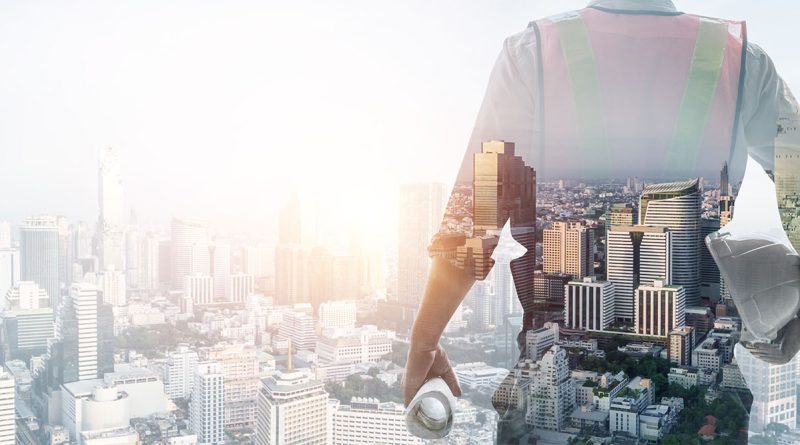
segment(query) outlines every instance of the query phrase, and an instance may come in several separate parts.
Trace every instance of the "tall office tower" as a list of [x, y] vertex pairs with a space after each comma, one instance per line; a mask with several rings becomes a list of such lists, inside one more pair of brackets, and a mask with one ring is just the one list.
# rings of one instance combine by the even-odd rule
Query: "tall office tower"
[[54, 336], [53, 323], [53, 311], [49, 306], [49, 298], [45, 290], [41, 288], [34, 282], [20, 281], [5, 294], [5, 310], [0, 311], [0, 361], [8, 361], [14, 359], [29, 360], [31, 356], [45, 354], [48, 341]]
[[85, 380], [98, 378], [98, 348], [98, 289], [93, 285], [85, 283], [78, 283], [70, 287], [70, 302], [76, 317], [77, 327], [77, 360], [78, 380]]
[[115, 269], [113, 265], [99, 275], [99, 283], [102, 290], [102, 296], [103, 302], [115, 306], [125, 306], [127, 303], [127, 283], [125, 274], [121, 271]]
[[696, 341], [694, 328], [687, 326], [683, 326], [675, 329], [668, 334], [668, 356], [671, 363], [680, 366], [690, 366], [692, 354]]
[[496, 308], [498, 312], [503, 310], [503, 306], [498, 305], [495, 297], [494, 288], [491, 282], [485, 281], [483, 282], [476, 282], [467, 295], [470, 301], [469, 306], [473, 311], [472, 315], [469, 321], [480, 330], [487, 330], [495, 326]]
[[71, 259], [72, 255], [70, 249], [72, 244], [71, 237], [70, 224], [66, 217], [62, 216], [57, 216], [58, 236], [58, 265], [60, 286], [67, 289], [71, 283], [72, 268]]
[[103, 304], [96, 285], [82, 282], [73, 284], [60, 305], [55, 327], [55, 341], [48, 344], [47, 379], [50, 387], [57, 388], [62, 384], [82, 380], [88, 380], [102, 377], [104, 373], [113, 371], [114, 362], [113, 349], [114, 345], [113, 314], [110, 305]]
[[99, 219], [98, 232], [100, 263], [101, 269], [105, 269], [109, 266], [113, 266], [120, 271], [125, 270], [124, 237], [124, 194], [121, 170], [121, 157], [118, 149], [111, 147], [107, 147], [101, 150], [99, 157], [98, 179], [99, 185], [98, 193], [99, 207]]
[[670, 283], [684, 287], [687, 306], [698, 306], [700, 302], [700, 218], [702, 199], [702, 190], [698, 179], [679, 182], [647, 185], [640, 198], [640, 224], [664, 227], [669, 228], [672, 235], [672, 278]]
[[554, 223], [552, 228], [543, 230], [543, 272], [548, 273], [561, 273], [568, 274], [579, 280], [587, 276], [592, 276], [594, 272], [594, 257], [593, 253], [594, 243], [593, 230], [578, 222], [559, 222]]
[[351, 301], [334, 301], [321, 304], [318, 310], [319, 325], [324, 329], [327, 328], [352, 329], [355, 327], [357, 310], [355, 302]]
[[137, 228], [131, 225], [125, 233], [125, 260], [126, 268], [125, 273], [127, 286], [132, 289], [139, 289], [141, 279], [140, 278], [142, 271], [142, 255], [143, 239], [144, 233]]
[[675, 329], [685, 325], [685, 289], [681, 286], [671, 285], [661, 280], [656, 280], [650, 284], [641, 284], [637, 289], [634, 314], [634, 322], [636, 333], [640, 335], [665, 337]]
[[46, 290], [50, 299], [50, 308], [57, 308], [60, 301], [59, 256], [59, 232], [56, 218], [52, 216], [36, 216], [25, 219], [20, 230], [20, 253], [21, 259], [20, 276], [21, 280], [34, 281]]
[[[481, 153], [474, 154], [473, 161], [474, 168], [473, 189], [473, 236], [478, 237], [489, 235], [496, 237], [509, 219], [511, 220], [511, 234], [516, 242], [527, 250], [523, 255], [510, 262], [516, 293], [524, 311], [529, 317], [533, 312], [534, 289], [533, 274], [535, 268], [536, 222], [536, 173], [532, 167], [526, 165], [520, 156], [515, 156], [515, 143], [502, 141], [488, 141], [481, 144]], [[487, 252], [474, 251], [480, 254], [473, 256], [477, 262], [479, 255], [488, 257]], [[527, 319], [526, 328], [530, 328], [531, 320]]]
[[798, 153], [797, 143], [800, 135], [798, 131], [798, 122], [792, 117], [780, 115], [777, 135], [774, 146], [774, 178], [779, 210], [784, 228], [792, 244], [796, 250], [800, 251], [800, 224], [798, 224], [800, 203], [800, 153]]
[[383, 443], [397, 445], [421, 445], [426, 442], [421, 439], [412, 435], [406, 426], [404, 410], [401, 404], [391, 402], [381, 403], [377, 398], [357, 397], [352, 397], [348, 406], [341, 404], [337, 401], [331, 400], [332, 420], [330, 443], [337, 445], [354, 445]]
[[634, 176], [632, 177], [628, 177], [627, 180], [626, 185], [630, 193], [640, 193], [644, 186], [644, 182], [639, 178]]
[[559, 431], [568, 426], [569, 417], [572, 413], [575, 402], [575, 388], [571, 380], [569, 366], [566, 351], [558, 346], [552, 346], [544, 355], [539, 362], [532, 364], [530, 386], [527, 395], [527, 410], [524, 422], [534, 428]]
[[290, 340], [295, 350], [306, 350], [313, 351], [316, 345], [316, 337], [313, 318], [309, 314], [295, 311], [285, 313], [279, 328], [279, 335]]
[[310, 271], [309, 256], [309, 250], [304, 246], [297, 244], [285, 244], [276, 246], [275, 255], [275, 288], [276, 300], [281, 304], [291, 304], [311, 302], [309, 287], [312, 275]]
[[224, 428], [231, 430], [255, 429], [257, 397], [259, 385], [259, 362], [257, 356], [258, 352], [255, 347], [238, 344], [229, 346], [217, 346], [202, 349], [200, 352], [202, 361], [212, 361], [221, 365], [225, 392], [224, 399]]
[[173, 218], [171, 225], [171, 268], [173, 289], [179, 289], [184, 283], [184, 277], [197, 274], [210, 275], [210, 258], [208, 232], [206, 226], [199, 223]]
[[322, 382], [312, 380], [307, 374], [289, 369], [262, 380], [258, 396], [256, 439], [256, 445], [290, 445], [294, 444], [323, 445], [327, 443], [328, 395]]
[[184, 285], [183, 290], [184, 296], [190, 298], [194, 305], [205, 305], [215, 303], [214, 296], [213, 277], [206, 275], [197, 274], [184, 277]]
[[15, 400], [15, 381], [12, 375], [4, 368], [0, 367], [0, 445], [14, 445], [16, 442], [16, 423]]
[[721, 278], [719, 268], [710, 253], [705, 243], [705, 237], [720, 229], [720, 220], [716, 218], [711, 219], [701, 218], [701, 239], [700, 248], [701, 252], [700, 261], [700, 293], [701, 297], [710, 299], [717, 302], [720, 296], [720, 282]]
[[614, 283], [616, 295], [615, 299], [616, 317], [622, 320], [632, 322], [634, 317], [634, 297], [635, 289], [642, 283], [648, 283], [660, 278], [669, 281], [672, 277], [671, 273], [672, 265], [671, 253], [672, 249], [671, 233], [668, 228], [643, 226], [611, 226], [607, 243], [607, 280]]
[[211, 248], [212, 256], [211, 267], [212, 269], [211, 274], [214, 279], [214, 298], [219, 301], [224, 301], [230, 297], [228, 293], [231, 273], [231, 259], [232, 253], [230, 240], [218, 238], [214, 240]]
[[720, 197], [725, 196], [732, 196], [732, 188], [730, 184], [728, 166], [727, 162], [725, 162], [720, 172], [720, 189], [719, 193]]
[[519, 304], [518, 296], [513, 279], [510, 265], [513, 260], [523, 254], [522, 248], [518, 244], [514, 243], [506, 245], [501, 242], [491, 255], [495, 263], [492, 272], [494, 280], [494, 305], [491, 323], [497, 326], [503, 326], [505, 319], [513, 314], [518, 308], [517, 315], [521, 315], [522, 310]]
[[224, 426], [224, 402], [225, 390], [222, 366], [218, 363], [210, 362], [200, 362], [195, 372], [189, 412], [190, 431], [197, 436], [197, 443], [214, 444], [224, 443], [225, 439]]
[[791, 431], [797, 427], [797, 357], [784, 365], [772, 365], [755, 357], [747, 350], [740, 345], [736, 345], [736, 360], [740, 371], [753, 397], [749, 415], [749, 432], [758, 434], [764, 432], [769, 423], [776, 423], [786, 425]]
[[525, 346], [526, 348], [524, 357], [535, 362], [541, 360], [547, 350], [559, 342], [559, 326], [554, 323], [547, 323], [544, 327], [533, 330], [526, 331], [525, 336]]
[[635, 225], [637, 220], [637, 212], [635, 207], [629, 203], [615, 203], [610, 206], [608, 211], [609, 217], [608, 222], [610, 226], [624, 225], [625, 226]]
[[11, 288], [20, 281], [20, 255], [18, 250], [13, 248], [8, 247], [6, 248], [0, 248], [0, 296], [4, 296], [8, 291]]
[[430, 266], [430, 261], [427, 248], [434, 235], [438, 232], [445, 208], [447, 198], [445, 185], [438, 183], [403, 185], [400, 192], [398, 235], [398, 291], [397, 298], [400, 303], [407, 306], [418, 307], [424, 292]]
[[0, 221], [0, 249], [7, 249], [12, 247], [11, 226], [9, 222], [4, 221]]
[[194, 375], [199, 361], [197, 352], [190, 349], [188, 344], [181, 344], [173, 351], [168, 354], [165, 372], [165, 392], [168, 397], [172, 399], [181, 398], [189, 398], [192, 392], [194, 381]]
[[138, 277], [139, 279], [138, 288], [146, 290], [154, 290], [159, 288], [160, 270], [160, 242], [157, 234], [153, 232], [145, 232], [141, 238], [140, 251], [140, 265]]
[[237, 303], [244, 303], [248, 297], [254, 294], [255, 290], [255, 281], [252, 275], [241, 273], [237, 273], [229, 276], [227, 288], [227, 294], [229, 298], [229, 301]]
[[613, 322], [616, 314], [615, 307], [615, 289], [613, 283], [606, 281], [598, 281], [592, 277], [586, 277], [581, 281], [572, 281], [566, 284], [564, 310], [566, 327], [574, 329], [581, 329], [591, 331], [605, 331]]

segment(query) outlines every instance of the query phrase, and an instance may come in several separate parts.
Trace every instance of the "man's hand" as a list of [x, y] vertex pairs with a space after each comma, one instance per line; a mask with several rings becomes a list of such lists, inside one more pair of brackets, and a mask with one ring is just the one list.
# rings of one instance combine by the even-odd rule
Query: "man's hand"
[[427, 348], [421, 345], [421, 342], [412, 340], [411, 345], [409, 349], [408, 358], [406, 366], [406, 370], [403, 381], [404, 399], [405, 406], [408, 406], [422, 385], [428, 380], [435, 377], [441, 377], [455, 396], [457, 397], [461, 396], [461, 390], [456, 375], [452, 368], [444, 350], [437, 344], [432, 348]]

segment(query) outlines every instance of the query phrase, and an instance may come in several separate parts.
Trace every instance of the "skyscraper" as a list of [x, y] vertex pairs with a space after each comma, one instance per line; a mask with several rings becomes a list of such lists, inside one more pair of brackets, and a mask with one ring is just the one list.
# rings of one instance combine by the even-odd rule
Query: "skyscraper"
[[8, 247], [6, 248], [0, 248], [0, 296], [4, 296], [6, 292], [20, 281], [20, 255], [18, 250], [13, 248]]
[[138, 289], [151, 290], [158, 289], [160, 281], [160, 256], [159, 239], [157, 234], [152, 232], [146, 232], [141, 239], [140, 250], [140, 267], [138, 275], [139, 280]]
[[587, 277], [580, 281], [571, 281], [566, 285], [564, 310], [566, 328], [581, 329], [592, 331], [605, 331], [613, 322], [616, 314], [615, 307], [615, 291], [613, 283], [606, 281], [598, 281], [591, 277]]
[[16, 442], [16, 424], [15, 401], [15, 381], [12, 375], [4, 368], [0, 366], [0, 444], [5, 445], [14, 445]]
[[720, 189], [719, 193], [720, 197], [725, 196], [732, 196], [732, 189], [730, 184], [728, 166], [727, 162], [725, 162], [720, 172]]
[[203, 362], [198, 364], [195, 373], [190, 405], [189, 422], [192, 433], [196, 435], [198, 443], [211, 444], [224, 443], [224, 397], [225, 391], [222, 367], [219, 363], [211, 362]]
[[706, 236], [719, 230], [721, 221], [717, 218], [701, 218], [701, 239], [700, 248], [701, 252], [700, 259], [700, 293], [703, 298], [709, 298], [716, 302], [720, 296], [720, 286], [721, 278], [719, 268], [710, 253], [704, 241]]
[[248, 297], [254, 294], [255, 290], [255, 283], [254, 278], [252, 275], [241, 273], [235, 273], [237, 274], [230, 275], [227, 286], [228, 290], [227, 293], [231, 302], [240, 303], [244, 303]]
[[124, 195], [121, 168], [121, 159], [119, 150], [113, 147], [106, 147], [100, 151], [98, 174], [99, 224], [98, 229], [100, 265], [101, 270], [113, 265], [119, 271], [125, 271], [124, 254]]
[[559, 221], [552, 224], [552, 228], [543, 230], [543, 272], [548, 273], [561, 273], [568, 274], [579, 280], [583, 277], [594, 275], [594, 257], [593, 253], [594, 243], [593, 230], [578, 222], [567, 222]]
[[[512, 238], [527, 250], [524, 254], [510, 262], [515, 288], [523, 310], [528, 316], [526, 327], [531, 327], [531, 319], [534, 303], [534, 290], [533, 273], [535, 268], [536, 222], [536, 173], [532, 167], [526, 165], [523, 159], [515, 154], [515, 143], [495, 140], [481, 143], [481, 153], [476, 153], [473, 158], [474, 173], [473, 184], [473, 237], [480, 239], [487, 236], [498, 238], [506, 222], [510, 220]], [[478, 249], [472, 256], [471, 263], [490, 263], [488, 259], [491, 253], [491, 248]], [[485, 266], [480, 270], [476, 270], [476, 278], [481, 279], [489, 270]], [[481, 245], [489, 248], [493, 244], [483, 241]]]
[[634, 297], [635, 289], [642, 283], [648, 283], [660, 278], [669, 281], [672, 277], [671, 271], [672, 265], [672, 241], [670, 229], [663, 227], [635, 226], [611, 226], [607, 242], [607, 280], [615, 284], [615, 299], [616, 317], [622, 320], [632, 322], [634, 317]]
[[205, 225], [191, 221], [173, 218], [171, 225], [171, 239], [172, 281], [173, 289], [179, 289], [183, 286], [185, 277], [197, 274], [210, 275], [210, 258], [208, 232]]
[[99, 279], [102, 291], [103, 302], [115, 306], [125, 306], [127, 303], [127, 286], [126, 275], [121, 271], [116, 270], [114, 266], [109, 266], [99, 275]]
[[447, 196], [444, 184], [436, 183], [403, 185], [400, 190], [398, 252], [398, 285], [397, 298], [399, 303], [414, 308], [418, 307], [423, 295], [428, 276], [430, 261], [427, 249], [430, 241], [437, 232], [444, 212]]
[[662, 280], [655, 280], [649, 284], [641, 284], [637, 289], [634, 314], [634, 325], [637, 334], [649, 336], [665, 337], [675, 329], [685, 325], [685, 299], [683, 286], [670, 285]]
[[664, 227], [669, 228], [672, 235], [672, 284], [684, 286], [687, 306], [698, 306], [700, 302], [700, 218], [702, 199], [702, 190], [698, 179], [686, 181], [648, 185], [644, 190], [640, 198], [640, 224]]
[[213, 277], [206, 275], [196, 274], [189, 276], [185, 276], [183, 290], [184, 296], [190, 298], [194, 305], [205, 305], [215, 303], [214, 294]]
[[180, 344], [176, 350], [169, 353], [167, 359], [165, 377], [165, 393], [170, 399], [191, 397], [194, 381], [194, 375], [197, 368], [198, 361], [198, 353], [192, 350], [185, 344]]
[[212, 256], [211, 267], [212, 269], [211, 274], [214, 279], [214, 300], [223, 301], [231, 297], [228, 293], [231, 273], [231, 245], [229, 240], [220, 238], [216, 238], [211, 246]]
[[35, 216], [24, 219], [20, 232], [20, 253], [21, 257], [20, 278], [26, 281], [34, 281], [47, 291], [50, 301], [50, 308], [57, 308], [60, 302], [59, 257], [59, 236], [57, 220], [54, 216]]
[[324, 389], [323, 383], [313, 380], [305, 373], [289, 369], [262, 380], [258, 396], [258, 408], [256, 434], [256, 445], [286, 445], [295, 444], [324, 445], [327, 440], [327, 427], [328, 395]]

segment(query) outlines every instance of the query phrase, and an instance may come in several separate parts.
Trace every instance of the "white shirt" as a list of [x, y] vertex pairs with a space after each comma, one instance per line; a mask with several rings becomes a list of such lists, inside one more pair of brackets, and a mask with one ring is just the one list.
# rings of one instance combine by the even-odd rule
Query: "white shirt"
[[[480, 150], [481, 141], [499, 139], [516, 142], [518, 152], [533, 149], [534, 136], [539, 132], [537, 118], [539, 111], [536, 48], [537, 43], [533, 29], [529, 28], [506, 39], [492, 72], [470, 141], [464, 161], [469, 164], [473, 154]], [[731, 184], [742, 177], [748, 153], [766, 170], [773, 170], [773, 148], [777, 125], [779, 97], [790, 96], [788, 88], [778, 75], [771, 60], [764, 50], [748, 41], [742, 104], [736, 145], [731, 156], [730, 166]], [[613, 10], [678, 12], [671, 0], [594, 0], [588, 5]], [[461, 180], [469, 178], [459, 175]]]

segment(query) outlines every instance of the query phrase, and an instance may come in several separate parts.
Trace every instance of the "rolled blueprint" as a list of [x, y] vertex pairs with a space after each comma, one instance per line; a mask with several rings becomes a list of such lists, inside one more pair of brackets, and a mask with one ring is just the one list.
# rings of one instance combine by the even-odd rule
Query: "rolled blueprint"
[[444, 437], [451, 431], [456, 404], [456, 399], [443, 379], [437, 377], [425, 382], [408, 405], [405, 412], [407, 429], [412, 435], [424, 439], [439, 439]]

